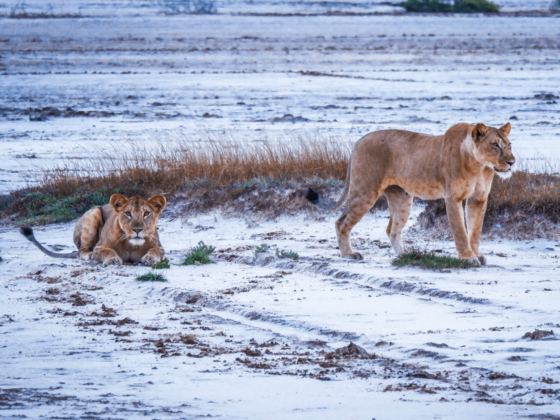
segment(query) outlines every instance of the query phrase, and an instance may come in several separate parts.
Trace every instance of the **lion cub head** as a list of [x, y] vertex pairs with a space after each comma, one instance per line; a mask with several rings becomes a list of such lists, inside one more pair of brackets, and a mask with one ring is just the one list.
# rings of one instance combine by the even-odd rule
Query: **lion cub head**
[[153, 196], [147, 200], [139, 196], [135, 196], [129, 199], [119, 194], [113, 194], [110, 199], [110, 204], [115, 212], [120, 227], [125, 233], [130, 244], [134, 246], [142, 246], [146, 240], [156, 234], [157, 224], [159, 216], [166, 205], [166, 199], [161, 195], [157, 195]]
[[500, 128], [488, 127], [481, 123], [477, 123], [472, 132], [472, 139], [475, 145], [475, 157], [479, 162], [484, 163], [488, 166], [493, 168], [496, 173], [502, 178], [509, 178], [511, 175], [511, 169], [515, 161], [514, 157], [511, 150], [511, 143], [508, 138], [511, 128], [510, 122]]

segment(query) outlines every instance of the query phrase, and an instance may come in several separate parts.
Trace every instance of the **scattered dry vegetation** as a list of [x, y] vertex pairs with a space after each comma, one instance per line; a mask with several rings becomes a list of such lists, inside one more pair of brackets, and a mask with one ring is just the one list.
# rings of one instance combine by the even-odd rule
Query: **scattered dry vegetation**
[[[0, 197], [0, 216], [19, 223], [40, 224], [66, 221], [76, 218], [91, 206], [106, 203], [112, 193], [148, 196], [155, 193], [164, 193], [171, 202], [180, 200], [183, 204], [181, 211], [187, 213], [206, 211], [217, 208], [231, 214], [259, 214], [272, 218], [305, 210], [312, 212], [318, 207], [328, 207], [338, 196], [346, 175], [347, 164], [352, 147], [350, 142], [333, 138], [290, 138], [283, 141], [251, 141], [242, 143], [231, 140], [217, 140], [195, 141], [187, 139], [155, 143], [149, 146], [132, 143], [102, 152], [87, 159], [68, 161], [64, 166], [49, 170], [36, 187], [16, 191]], [[483, 232], [516, 239], [530, 237], [554, 237], [559, 233], [560, 211], [560, 177], [547, 173], [533, 173], [518, 171], [508, 180], [495, 179], [490, 196]], [[434, 236], [451, 238], [443, 200], [429, 201], [419, 220], [419, 226]], [[377, 202], [375, 208], [387, 208], [383, 198]]]

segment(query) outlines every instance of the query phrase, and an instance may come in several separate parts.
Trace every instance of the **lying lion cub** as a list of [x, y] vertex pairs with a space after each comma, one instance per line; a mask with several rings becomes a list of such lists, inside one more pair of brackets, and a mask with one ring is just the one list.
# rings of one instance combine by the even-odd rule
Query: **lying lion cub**
[[[400, 255], [405, 252], [401, 237], [402, 230], [409, 217], [414, 195], [426, 200], [444, 198], [449, 221], [459, 258], [476, 265], [485, 264], [485, 258], [479, 251], [479, 242], [487, 200], [495, 173], [504, 178], [509, 177], [515, 160], [508, 137], [511, 127], [509, 123], [498, 129], [479, 123], [474, 126], [462, 123], [451, 127], [444, 135], [434, 136], [399, 130], [385, 130], [367, 134], [355, 144], [348, 167], [347, 176], [342, 196], [334, 208], [338, 209], [347, 201], [347, 207], [335, 224], [341, 257], [362, 260], [362, 255], [352, 252], [349, 241], [350, 231], [383, 193], [387, 198], [390, 216], [387, 232], [396, 253]], [[465, 228], [462, 202], [465, 198], [468, 235]]]
[[157, 224], [159, 216], [166, 204], [166, 198], [160, 195], [156, 195], [146, 200], [140, 196], [136, 196], [129, 199], [119, 194], [113, 194], [108, 205], [95, 207], [86, 212], [78, 221], [74, 229], [73, 240], [79, 251], [66, 254], [52, 252], [44, 248], [35, 238], [32, 229], [28, 227], [20, 228], [21, 233], [47, 255], [57, 258], [76, 258], [95, 261], [105, 264], [121, 264], [125, 262], [141, 262], [147, 265], [152, 265], [161, 261], [164, 255], [164, 250], [160, 244], [157, 229]]

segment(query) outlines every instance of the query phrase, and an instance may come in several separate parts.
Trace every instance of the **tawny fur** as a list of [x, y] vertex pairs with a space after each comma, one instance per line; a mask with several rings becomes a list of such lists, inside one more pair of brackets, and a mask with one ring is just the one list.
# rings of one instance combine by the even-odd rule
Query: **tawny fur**
[[125, 262], [141, 262], [147, 265], [152, 265], [161, 261], [165, 252], [160, 243], [157, 228], [158, 218], [166, 204], [166, 199], [160, 195], [154, 196], [147, 200], [139, 196], [128, 199], [119, 194], [114, 194], [107, 205], [90, 209], [78, 221], [75, 227], [73, 236], [74, 242], [78, 249], [78, 259], [91, 260], [107, 264], [121, 264]]
[[86, 212], [77, 222], [73, 234], [73, 240], [79, 251], [65, 254], [53, 252], [45, 248], [36, 240], [32, 229], [28, 227], [23, 227], [19, 230], [27, 239], [33, 243], [45, 254], [55, 258], [79, 258], [87, 261], [91, 260], [107, 264], [121, 264], [125, 262], [141, 262], [147, 265], [152, 265], [161, 261], [164, 255], [164, 251], [159, 240], [157, 229], [158, 218], [166, 204], [166, 198], [160, 195], [156, 195], [147, 200], [138, 196], [129, 199], [119, 194], [113, 194], [108, 205], [95, 207]]
[[[477, 265], [486, 261], [479, 251], [480, 236], [489, 193], [495, 173], [505, 177], [510, 175], [511, 167], [515, 162], [508, 137], [511, 127], [509, 123], [498, 129], [480, 123], [473, 126], [463, 122], [451, 127], [444, 135], [434, 136], [399, 130], [384, 130], [368, 134], [360, 139], [354, 147], [342, 196], [335, 208], [347, 202], [346, 208], [335, 224], [341, 257], [353, 259], [363, 259], [361, 255], [352, 251], [349, 241], [350, 231], [374, 204], [381, 194], [385, 195], [388, 201], [390, 216], [387, 232], [395, 252], [400, 255], [405, 252], [402, 242], [402, 231], [409, 217], [414, 196], [427, 200], [444, 198], [449, 221], [459, 258]], [[465, 228], [462, 202], [466, 199], [466, 226]]]

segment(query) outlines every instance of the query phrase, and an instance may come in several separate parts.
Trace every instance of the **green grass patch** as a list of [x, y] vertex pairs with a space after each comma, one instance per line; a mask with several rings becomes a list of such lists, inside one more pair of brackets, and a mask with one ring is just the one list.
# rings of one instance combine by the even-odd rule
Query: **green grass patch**
[[197, 247], [192, 248], [190, 253], [186, 254], [183, 261], [181, 265], [209, 264], [215, 263], [209, 257], [215, 249], [215, 247], [205, 245], [201, 240]]
[[454, 11], [458, 13], [497, 13], [499, 10], [499, 6], [489, 1], [485, 0], [456, 0], [454, 6]]
[[6, 195], [0, 195], [0, 218], [9, 217], [18, 223], [32, 226], [66, 222], [80, 217], [87, 211], [96, 206], [102, 206], [108, 203], [111, 195], [115, 193], [134, 195], [136, 189], [133, 185], [124, 189], [114, 187], [110, 188], [105, 186], [93, 186], [84, 181], [76, 188], [58, 188], [52, 185], [14, 191]]
[[142, 282], [166, 282], [167, 280], [162, 274], [150, 272], [150, 273], [145, 274], [140, 276], [135, 279]]
[[400, 3], [399, 5], [407, 10], [407, 12], [442, 13], [449, 13], [453, 12], [453, 5], [451, 4], [442, 2], [438, 0], [408, 0]]
[[79, 190], [68, 196], [62, 197], [46, 192], [37, 191], [24, 193], [20, 205], [23, 205], [25, 216], [21, 221], [28, 225], [42, 225], [50, 223], [60, 223], [69, 221], [78, 218], [85, 212], [93, 207], [107, 204], [112, 193], [106, 188], [102, 188], [96, 191], [87, 193]]
[[499, 6], [487, 0], [455, 0], [453, 3], [439, 0], [407, 0], [398, 4], [405, 8], [407, 12], [428, 13], [497, 13], [499, 10]]
[[291, 251], [277, 250], [276, 252], [276, 256], [279, 258], [288, 258], [294, 260], [299, 260], [299, 255], [295, 252]]
[[449, 255], [443, 254], [436, 255], [435, 251], [428, 251], [412, 250], [392, 260], [392, 264], [398, 267], [410, 266], [414, 266], [426, 269], [438, 270], [445, 269], [461, 269], [474, 267], [474, 265], [464, 260], [458, 259]]
[[256, 248], [255, 253], [265, 253], [269, 251], [271, 247], [267, 244], [262, 244]]
[[170, 267], [169, 260], [166, 258], [165, 258], [161, 261], [151, 266], [152, 269], [169, 269]]

